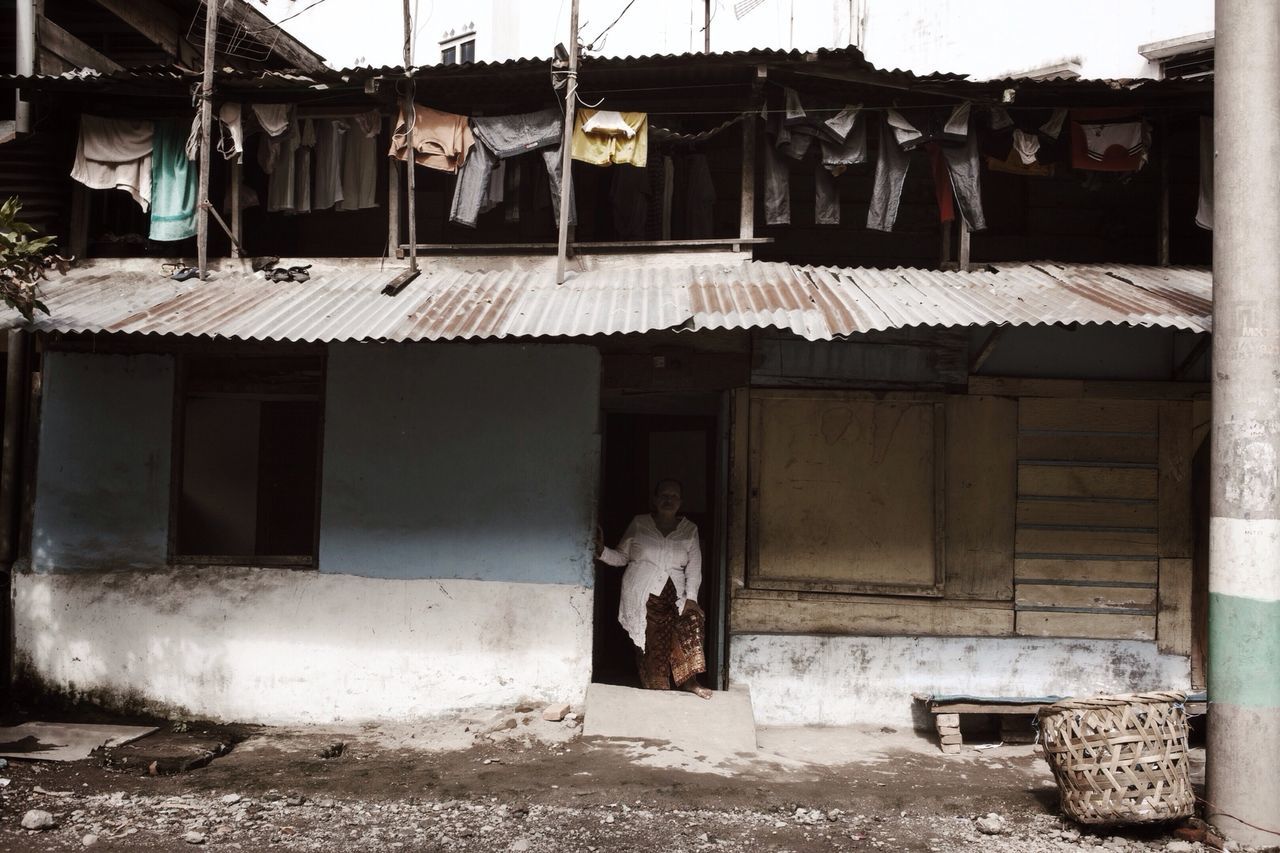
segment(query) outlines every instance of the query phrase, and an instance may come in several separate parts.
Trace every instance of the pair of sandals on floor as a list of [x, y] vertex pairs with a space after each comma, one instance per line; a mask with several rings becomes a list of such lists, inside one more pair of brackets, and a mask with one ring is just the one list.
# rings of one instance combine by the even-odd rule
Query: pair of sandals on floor
[[[254, 259], [252, 265], [255, 272], [262, 272], [266, 280], [274, 282], [307, 282], [310, 277], [311, 264], [291, 267], [275, 266], [279, 259], [275, 258]], [[176, 281], [185, 281], [198, 277], [200, 271], [196, 268], [177, 264], [164, 264], [161, 273]]]

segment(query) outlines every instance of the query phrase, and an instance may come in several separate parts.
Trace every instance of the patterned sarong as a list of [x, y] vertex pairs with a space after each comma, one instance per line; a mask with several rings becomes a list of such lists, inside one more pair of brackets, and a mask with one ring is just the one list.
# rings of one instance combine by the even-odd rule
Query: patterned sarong
[[638, 667], [642, 686], [647, 689], [670, 690], [673, 684], [678, 687], [697, 675], [706, 671], [704, 648], [704, 614], [694, 605], [686, 605], [684, 615], [679, 614], [674, 586], [669, 579], [660, 595], [649, 595], [646, 613], [645, 650], [637, 653]]

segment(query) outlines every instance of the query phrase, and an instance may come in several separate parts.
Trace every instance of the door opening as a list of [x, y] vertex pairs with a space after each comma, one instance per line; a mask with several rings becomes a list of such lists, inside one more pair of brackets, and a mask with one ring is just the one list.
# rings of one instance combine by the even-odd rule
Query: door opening
[[[717, 690], [720, 683], [718, 650], [723, 634], [721, 542], [723, 537], [719, 525], [718, 434], [717, 400], [709, 400], [709, 414], [683, 414], [604, 412], [603, 467], [599, 519], [607, 545], [616, 545], [633, 516], [650, 511], [650, 493], [657, 479], [672, 477], [683, 483], [683, 504], [681, 512], [697, 525], [703, 553], [703, 578], [697, 599], [707, 618], [705, 635], [707, 672], [700, 680], [706, 686]], [[596, 563], [593, 651], [593, 681], [638, 687], [634, 645], [619, 624], [617, 616], [623, 570]]]

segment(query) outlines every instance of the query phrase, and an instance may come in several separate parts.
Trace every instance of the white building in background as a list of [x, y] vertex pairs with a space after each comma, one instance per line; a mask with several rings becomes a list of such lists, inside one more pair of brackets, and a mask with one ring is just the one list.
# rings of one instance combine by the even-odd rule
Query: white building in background
[[[1160, 60], [1146, 57], [1139, 49], [1170, 41], [1194, 44], [1213, 31], [1214, 0], [1079, 0], [1071, 4], [1042, 0], [1012, 3], [1007, 0], [711, 0], [711, 50], [718, 52], [762, 47], [805, 50], [856, 45], [879, 67], [966, 73], [975, 78], [992, 78], [1054, 70], [1084, 77], [1132, 78], [1160, 76]], [[414, 61], [422, 65], [460, 59], [468, 40], [476, 61], [551, 56], [554, 45], [568, 40], [569, 0], [476, 0], [465, 4], [418, 0], [415, 27]], [[402, 53], [401, 4], [392, 0], [333, 0], [305, 13], [307, 0], [271, 0], [267, 12], [278, 20], [302, 11], [283, 26], [322, 53], [334, 66], [400, 64]], [[703, 50], [706, 0], [580, 0], [581, 39], [596, 54], [615, 56], [694, 52]]]

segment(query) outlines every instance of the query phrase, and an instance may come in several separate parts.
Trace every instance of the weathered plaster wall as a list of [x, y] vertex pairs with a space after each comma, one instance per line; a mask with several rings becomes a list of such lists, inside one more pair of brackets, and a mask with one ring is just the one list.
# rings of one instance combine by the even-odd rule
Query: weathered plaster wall
[[332, 346], [329, 356], [319, 565], [322, 572], [391, 578], [455, 578], [591, 585], [591, 540], [599, 459], [598, 413], [599, 357], [593, 348], [565, 345], [354, 345]]
[[1105, 693], [1153, 689], [1189, 689], [1189, 659], [1184, 656], [1158, 654], [1155, 642], [1066, 639], [942, 637], [858, 637], [748, 634], [730, 638], [730, 682], [750, 687], [756, 719], [761, 724], [843, 725], [877, 722], [903, 726], [914, 725], [912, 692], [992, 696], [1030, 696]]
[[14, 575], [14, 605], [17, 666], [54, 690], [117, 707], [150, 709], [160, 713], [278, 724], [414, 718], [479, 707], [510, 705], [521, 699], [580, 701], [590, 677], [591, 589], [566, 584], [372, 579], [285, 569], [217, 569]]
[[48, 352], [44, 358], [38, 468], [31, 557], [36, 571], [164, 566], [167, 556], [174, 366], [172, 357], [153, 355], [114, 355]]

